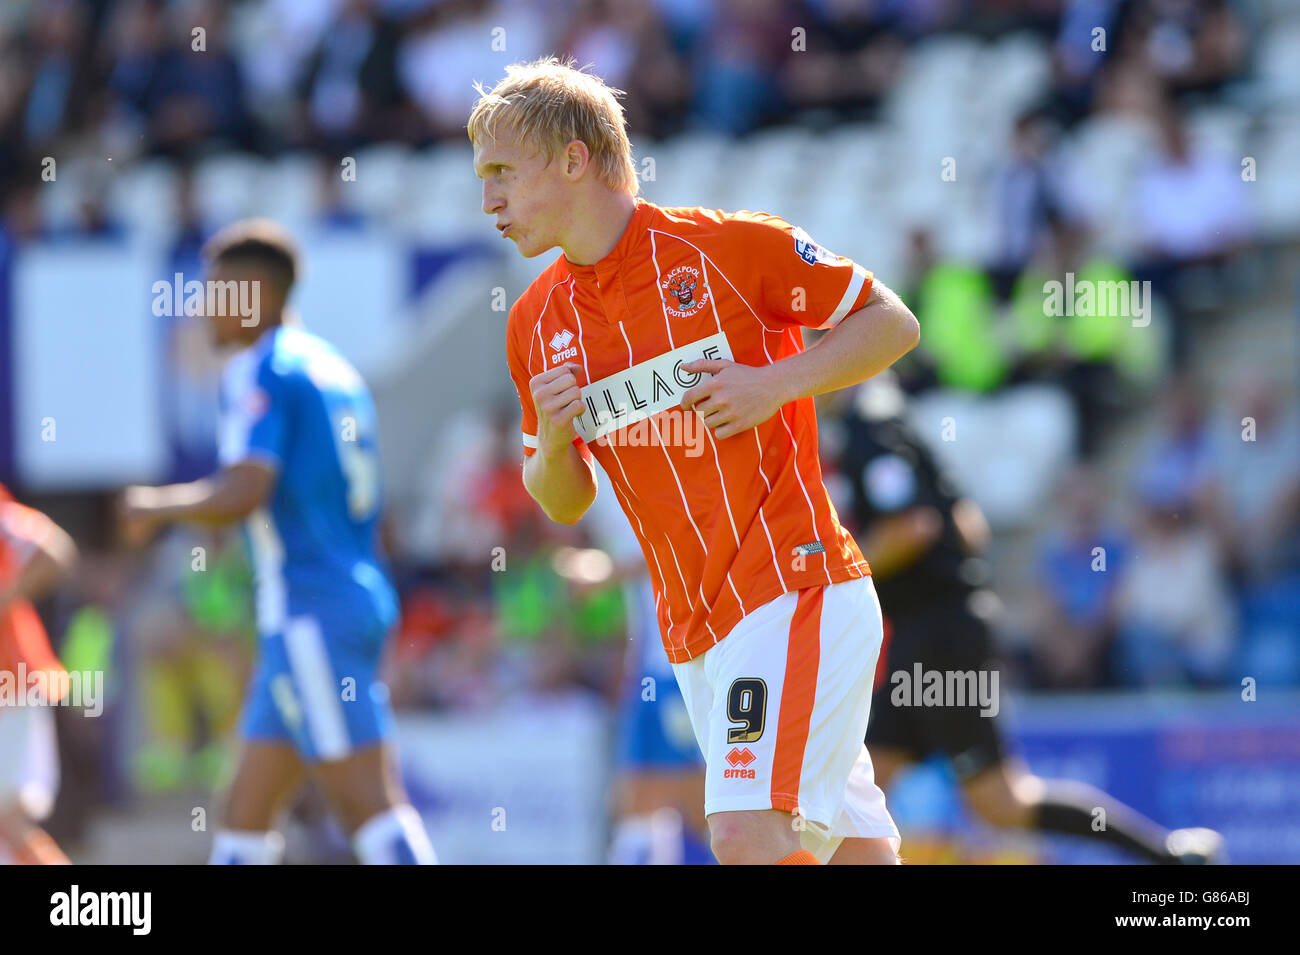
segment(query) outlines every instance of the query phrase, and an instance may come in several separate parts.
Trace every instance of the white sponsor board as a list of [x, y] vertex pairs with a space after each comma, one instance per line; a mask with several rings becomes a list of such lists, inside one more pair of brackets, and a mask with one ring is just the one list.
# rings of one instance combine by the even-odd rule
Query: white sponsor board
[[592, 864], [604, 862], [608, 811], [609, 721], [604, 707], [590, 697], [576, 694], [565, 697], [517, 697], [497, 712], [445, 716], [401, 712], [397, 719], [397, 741], [404, 778], [414, 805], [421, 814], [441, 862], [449, 864]]

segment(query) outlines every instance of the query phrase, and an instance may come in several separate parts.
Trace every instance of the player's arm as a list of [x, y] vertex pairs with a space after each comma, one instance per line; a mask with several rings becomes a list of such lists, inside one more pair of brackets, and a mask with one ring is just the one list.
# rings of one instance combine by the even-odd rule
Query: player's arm
[[882, 372], [918, 345], [920, 338], [919, 322], [911, 311], [894, 292], [876, 280], [865, 305], [824, 333], [813, 346], [769, 366], [776, 369], [784, 402], [817, 395], [855, 385]]
[[222, 525], [243, 519], [269, 500], [274, 490], [277, 474], [276, 469], [262, 460], [251, 458], [228, 467], [209, 477], [192, 482], [158, 487], [129, 486], [123, 494], [121, 508], [124, 532], [129, 540], [138, 543], [148, 539], [161, 525], [184, 521], [210, 525]]
[[[875, 575], [884, 578], [906, 569], [922, 557], [939, 539], [943, 530], [943, 519], [934, 506], [916, 506], [898, 513], [883, 515], [872, 521], [865, 535], [860, 537], [859, 544]], [[987, 547], [991, 536], [988, 524], [980, 508], [970, 498], [962, 498], [954, 504], [952, 514], [959, 538], [966, 552], [972, 554], [982, 553]]]
[[71, 537], [58, 525], [41, 512], [15, 505], [6, 510], [16, 512], [16, 517], [7, 512], [0, 532], [7, 536], [20, 554], [26, 554], [18, 573], [0, 589], [0, 610], [16, 599], [36, 600], [50, 593], [74, 568], [78, 559], [78, 550]]
[[865, 534], [858, 537], [859, 544], [873, 574], [883, 579], [907, 569], [925, 554], [938, 541], [944, 524], [938, 510], [929, 506], [918, 506], [893, 514], [882, 515], [871, 522]]
[[846, 388], [882, 372], [920, 342], [919, 322], [898, 296], [857, 263], [819, 247], [803, 230], [778, 217], [762, 213], [738, 213], [725, 219], [728, 241], [719, 240], [721, 253], [731, 252], [743, 296], [766, 331], [774, 326], [829, 329], [813, 346], [766, 365], [748, 366], [722, 359], [687, 362], [681, 367], [688, 372], [703, 372], [712, 376], [684, 393], [682, 408], [696, 410], [719, 439], [741, 433], [770, 419], [785, 403]]
[[592, 504], [598, 491], [594, 467], [574, 443], [577, 437], [574, 422], [585, 409], [572, 365], [567, 364], [532, 377], [529, 386], [537, 416], [537, 447], [526, 459], [523, 471], [524, 486], [551, 520], [564, 524], [575, 524]]

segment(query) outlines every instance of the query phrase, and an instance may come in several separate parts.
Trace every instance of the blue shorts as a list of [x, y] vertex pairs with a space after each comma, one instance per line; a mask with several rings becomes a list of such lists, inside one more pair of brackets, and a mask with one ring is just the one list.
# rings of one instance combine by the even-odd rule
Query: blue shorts
[[376, 676], [389, 622], [368, 614], [316, 608], [318, 613], [303, 615], [290, 613], [282, 630], [261, 636], [259, 658], [251, 678], [242, 723], [243, 736], [248, 740], [292, 743], [305, 762], [335, 761], [349, 756], [354, 750], [393, 738], [394, 725], [387, 687]]
[[646, 700], [647, 690], [640, 681], [629, 681], [620, 710], [618, 749], [618, 761], [624, 769], [685, 770], [703, 766], [704, 762], [691, 723], [690, 718], [676, 681], [670, 671], [668, 675], [654, 676], [654, 700]]

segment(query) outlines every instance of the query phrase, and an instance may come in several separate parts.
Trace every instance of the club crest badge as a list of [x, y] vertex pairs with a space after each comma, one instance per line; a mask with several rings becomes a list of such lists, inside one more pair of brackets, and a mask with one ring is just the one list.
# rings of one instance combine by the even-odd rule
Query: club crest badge
[[667, 313], [674, 318], [683, 318], [695, 315], [709, 302], [710, 293], [698, 270], [692, 266], [682, 265], [671, 270], [661, 281], [661, 292]]

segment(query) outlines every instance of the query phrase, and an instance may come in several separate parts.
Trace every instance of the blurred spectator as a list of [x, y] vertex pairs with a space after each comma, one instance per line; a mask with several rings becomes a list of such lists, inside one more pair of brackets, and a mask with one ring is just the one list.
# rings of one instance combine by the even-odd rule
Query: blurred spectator
[[377, 0], [346, 0], [307, 63], [302, 92], [312, 139], [328, 150], [347, 151], [362, 143], [382, 138], [386, 131], [400, 127], [398, 112], [403, 101], [397, 75], [397, 46], [400, 34], [397, 25], [380, 13]]
[[[467, 117], [478, 96], [472, 85], [477, 80], [489, 85], [496, 83], [508, 63], [533, 59], [550, 52], [551, 34], [549, 22], [534, 5], [516, 0], [447, 0], [412, 19], [400, 44], [397, 63], [399, 78], [437, 137], [463, 137]], [[494, 53], [500, 63], [489, 68]]]
[[993, 172], [992, 195], [996, 211], [998, 234], [992, 260], [991, 270], [998, 296], [1002, 301], [1008, 298], [1015, 279], [1042, 246], [1049, 228], [1062, 216], [1062, 204], [1057, 185], [1050, 171], [1049, 152], [1053, 144], [1045, 119], [1034, 113], [1026, 113], [1017, 118], [1012, 134], [1010, 156]]
[[1222, 684], [1235, 647], [1231, 599], [1219, 566], [1219, 556], [1210, 533], [1189, 519], [1190, 500], [1147, 490], [1142, 497], [1138, 528], [1130, 559], [1124, 564], [1118, 600], [1121, 623], [1118, 647], [1118, 665], [1122, 681], [1129, 686], [1185, 686], [1208, 687]]
[[782, 0], [719, 0], [718, 13], [696, 51], [694, 65], [698, 83], [693, 111], [695, 123], [703, 128], [733, 135], [748, 131], [772, 119], [780, 109], [780, 92], [776, 81], [791, 56], [791, 31], [794, 24], [790, 11]]
[[1203, 393], [1200, 384], [1186, 377], [1173, 379], [1166, 387], [1161, 397], [1161, 418], [1158, 431], [1139, 458], [1137, 479], [1139, 496], [1147, 501], [1189, 506], [1197, 498], [1210, 475], [1211, 451], [1209, 431], [1206, 425]]
[[1030, 666], [1033, 685], [1040, 688], [1077, 689], [1114, 684], [1109, 668], [1109, 658], [1116, 625], [1116, 606], [1119, 584], [1125, 569], [1130, 544], [1124, 531], [1104, 521], [1102, 488], [1098, 476], [1080, 468], [1066, 477], [1060, 488], [1057, 526], [1050, 530], [1040, 546], [1038, 564], [1042, 588], [1033, 629]]
[[905, 49], [902, 39], [889, 25], [891, 19], [886, 4], [861, 3], [856, 0], [811, 0], [809, 22], [799, 24], [807, 29], [806, 48], [790, 58], [783, 80], [783, 93], [792, 106], [805, 109], [826, 108], [834, 110], [838, 119], [853, 120], [872, 117], [881, 98], [895, 81], [904, 59]]
[[[1237, 159], [1215, 155], [1191, 145], [1183, 118], [1171, 107], [1159, 116], [1161, 152], [1153, 158], [1135, 183], [1132, 202], [1142, 257], [1138, 270], [1138, 280], [1151, 280], [1153, 292], [1173, 302], [1177, 315], [1184, 307], [1213, 305], [1216, 282], [1205, 284], [1206, 293], [1193, 299], [1179, 282], [1190, 268], [1221, 266], [1238, 252], [1250, 233], [1247, 198]], [[1181, 321], [1174, 325], [1173, 352], [1180, 364], [1187, 352], [1187, 329]]]
[[223, 6], [204, 0], [193, 0], [165, 10], [151, 0], [144, 0], [138, 5], [124, 8], [123, 44], [113, 76], [113, 88], [125, 106], [145, 126], [153, 151], [177, 157], [190, 157], [199, 148], [209, 149], [218, 146], [250, 148], [254, 145], [254, 125], [246, 105], [240, 68], [226, 45], [225, 14]]
[[87, 101], [90, 77], [83, 47], [84, 9], [76, 0], [52, 0], [40, 6], [31, 29], [31, 45], [27, 51], [30, 60], [27, 89], [20, 130], [22, 138], [30, 149], [48, 149], [53, 140], [65, 129], [76, 125], [83, 118], [79, 114]]
[[1285, 685], [1300, 682], [1300, 421], [1279, 383], [1263, 378], [1242, 383], [1233, 406], [1242, 412], [1215, 430], [1209, 482], [1202, 499], [1226, 563], [1239, 587], [1244, 669], [1259, 681]]

